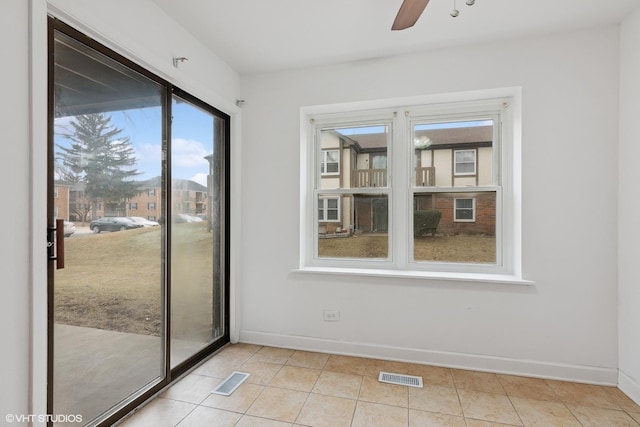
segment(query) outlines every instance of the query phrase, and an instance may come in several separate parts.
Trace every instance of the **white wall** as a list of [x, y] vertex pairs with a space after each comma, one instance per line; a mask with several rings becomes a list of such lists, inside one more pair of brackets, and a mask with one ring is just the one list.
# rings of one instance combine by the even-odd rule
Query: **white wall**
[[[519, 373], [607, 383], [617, 382], [617, 161], [619, 81], [618, 28], [613, 27], [556, 36], [449, 49], [421, 54], [291, 71], [242, 76], [241, 83], [243, 106], [243, 293], [241, 341], [252, 342]], [[523, 88], [523, 278], [535, 281], [535, 286], [445, 282], [434, 280], [368, 278], [294, 273], [299, 261], [299, 109], [303, 106], [515, 86]], [[340, 322], [323, 322], [322, 309], [340, 309]]]
[[640, 270], [637, 265], [640, 252], [640, 199], [638, 195], [638, 184], [640, 180], [640, 169], [635, 159], [640, 158], [640, 128], [638, 124], [638, 115], [640, 111], [640, 7], [622, 23], [621, 30], [620, 120], [619, 175], [619, 248], [619, 367], [620, 371], [619, 384], [621, 389], [640, 403]]
[[5, 82], [3, 93], [4, 102], [0, 104], [0, 124], [3, 154], [0, 158], [0, 182], [4, 183], [4, 205], [10, 209], [0, 209], [0, 222], [3, 226], [0, 239], [0, 266], [2, 273], [0, 288], [0, 334], [2, 353], [0, 368], [2, 383], [0, 390], [0, 412], [3, 422], [7, 414], [28, 414], [29, 390], [29, 344], [30, 328], [29, 265], [30, 251], [29, 228], [29, 113], [28, 24], [29, 20], [28, 3], [23, 0], [9, 0], [3, 3], [3, 12], [0, 16], [0, 32], [3, 43], [2, 53], [3, 57], [2, 77]]

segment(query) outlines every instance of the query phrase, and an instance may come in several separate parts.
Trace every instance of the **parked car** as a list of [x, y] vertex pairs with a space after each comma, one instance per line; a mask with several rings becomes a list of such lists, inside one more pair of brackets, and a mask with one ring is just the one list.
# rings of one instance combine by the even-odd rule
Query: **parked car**
[[175, 221], [177, 223], [185, 223], [185, 222], [189, 223], [196, 222], [203, 222], [203, 219], [196, 216], [194, 216], [186, 214], [180, 213], [182, 214], [177, 214]]
[[159, 222], [149, 220], [142, 217], [127, 217], [127, 219], [128, 219], [134, 222], [134, 223], [143, 225], [143, 227], [148, 227], [159, 226]]
[[130, 229], [134, 229], [143, 227], [143, 225], [135, 223], [129, 219], [125, 217], [105, 217], [92, 221], [89, 226], [93, 233], [99, 233], [103, 231], [122, 231]]
[[73, 234], [75, 233], [76, 229], [74, 222], [64, 221], [64, 237], [69, 237]]

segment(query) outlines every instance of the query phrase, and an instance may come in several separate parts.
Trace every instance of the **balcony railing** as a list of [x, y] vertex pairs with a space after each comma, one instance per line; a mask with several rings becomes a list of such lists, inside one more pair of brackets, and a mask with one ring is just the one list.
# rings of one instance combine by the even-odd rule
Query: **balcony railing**
[[[351, 180], [352, 188], [383, 187], [387, 186], [387, 169], [358, 169], [351, 171]], [[418, 187], [429, 187], [435, 185], [435, 167], [421, 167], [416, 169], [416, 180], [415, 185]]]
[[416, 169], [416, 186], [418, 187], [435, 186], [435, 167], [421, 167]]
[[387, 187], [387, 173], [386, 169], [357, 169], [352, 171], [352, 178], [351, 180], [353, 188], [376, 187]]

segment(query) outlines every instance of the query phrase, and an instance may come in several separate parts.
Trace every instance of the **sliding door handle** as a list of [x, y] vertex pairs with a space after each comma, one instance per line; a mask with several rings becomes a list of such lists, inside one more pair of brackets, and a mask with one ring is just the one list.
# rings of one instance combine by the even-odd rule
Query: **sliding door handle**
[[[56, 219], [55, 227], [52, 228], [48, 228], [47, 242], [48, 254], [49, 261], [57, 261], [56, 269], [60, 269], [64, 268], [64, 219]], [[54, 253], [54, 245], [55, 247], [55, 256]]]
[[64, 269], [64, 258], [65, 253], [64, 246], [64, 219], [56, 219], [56, 251], [57, 265], [56, 269]]

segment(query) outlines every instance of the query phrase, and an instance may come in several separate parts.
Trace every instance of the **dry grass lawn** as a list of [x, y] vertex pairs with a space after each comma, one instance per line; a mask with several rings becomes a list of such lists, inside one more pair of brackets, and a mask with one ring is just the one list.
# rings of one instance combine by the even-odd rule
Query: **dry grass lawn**
[[[55, 271], [55, 322], [59, 323], [117, 331], [151, 335], [159, 335], [162, 327], [162, 281], [161, 231], [158, 227], [92, 235], [79, 235], [65, 239], [65, 269]], [[189, 331], [200, 333], [207, 328], [202, 323], [211, 324], [213, 270], [211, 253], [212, 235], [207, 231], [205, 222], [174, 225], [174, 287], [172, 297], [174, 305], [174, 332]], [[196, 325], [196, 319], [201, 319]]]
[[[491, 236], [471, 235], [443, 236], [438, 235], [434, 237], [422, 237], [414, 240], [414, 259], [422, 261], [481, 263], [496, 263], [495, 237]], [[352, 258], [387, 258], [388, 239], [387, 235], [370, 234], [345, 238], [319, 239], [319, 257]]]

